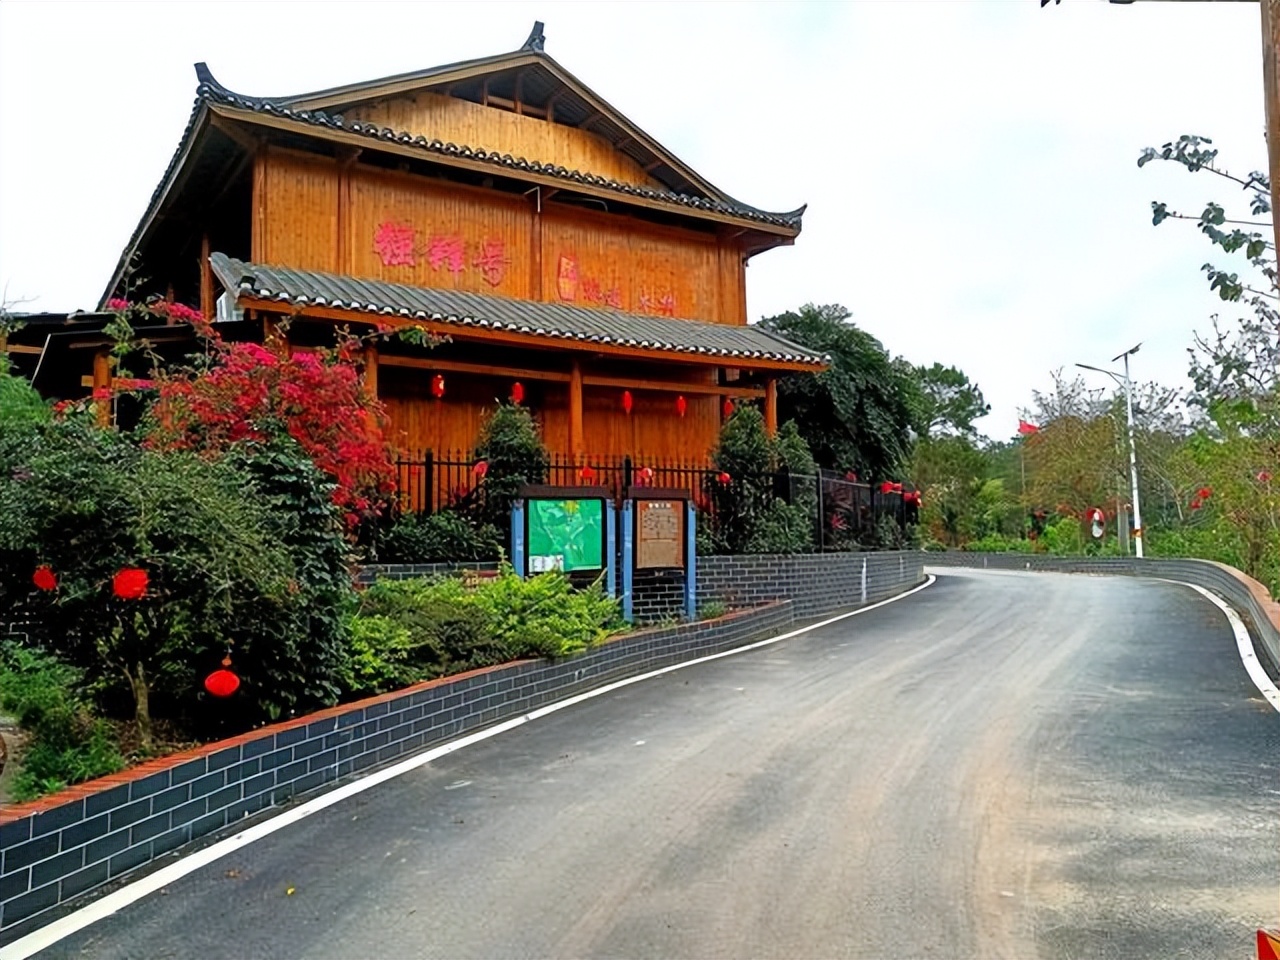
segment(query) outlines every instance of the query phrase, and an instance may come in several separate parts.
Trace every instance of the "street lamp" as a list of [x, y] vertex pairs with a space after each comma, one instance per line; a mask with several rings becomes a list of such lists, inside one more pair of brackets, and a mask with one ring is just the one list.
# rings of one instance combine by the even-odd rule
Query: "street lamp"
[[1111, 362], [1124, 359], [1124, 372], [1122, 376], [1112, 371], [1084, 364], [1076, 363], [1077, 367], [1106, 374], [1123, 387], [1126, 399], [1133, 514], [1135, 556], [1140, 559], [1144, 557], [1142, 525], [1139, 492], [1131, 383], [1129, 369], [1129, 357], [1140, 349], [1141, 343], [1113, 358]]

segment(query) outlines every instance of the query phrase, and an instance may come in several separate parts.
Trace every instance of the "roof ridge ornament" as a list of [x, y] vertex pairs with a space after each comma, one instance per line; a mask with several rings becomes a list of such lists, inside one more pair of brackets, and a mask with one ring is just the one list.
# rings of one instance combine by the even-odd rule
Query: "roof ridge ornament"
[[536, 20], [528, 37], [520, 49], [540, 52], [544, 51], [545, 40], [544, 29], [544, 23]]

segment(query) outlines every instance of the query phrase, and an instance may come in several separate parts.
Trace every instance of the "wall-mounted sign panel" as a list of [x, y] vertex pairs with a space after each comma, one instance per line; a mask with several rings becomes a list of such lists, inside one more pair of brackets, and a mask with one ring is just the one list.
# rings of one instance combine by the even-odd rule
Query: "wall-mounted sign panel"
[[556, 569], [568, 572], [579, 570], [599, 570], [604, 568], [604, 544], [605, 538], [604, 501], [597, 499], [529, 499], [528, 504], [528, 573], [538, 573]]
[[685, 539], [684, 534], [686, 505], [683, 500], [638, 500], [636, 502], [636, 568], [683, 568], [685, 564]]

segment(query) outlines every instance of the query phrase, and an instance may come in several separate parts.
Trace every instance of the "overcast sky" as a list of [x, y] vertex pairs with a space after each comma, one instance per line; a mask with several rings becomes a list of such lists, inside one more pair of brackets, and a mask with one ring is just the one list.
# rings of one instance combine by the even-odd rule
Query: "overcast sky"
[[1137, 169], [1138, 150], [1190, 132], [1214, 137], [1228, 166], [1241, 172], [1266, 168], [1258, 6], [1244, 3], [1139, 3], [1129, 6], [1077, 0], [1041, 9], [1035, 0], [889, 0], [845, 3], [363, 2], [4, 2], [0, 2], [0, 286], [26, 310], [92, 309], [176, 146], [195, 97], [194, 61], [204, 60], [226, 87], [251, 95], [292, 94], [517, 48], [537, 18], [546, 21], [547, 52], [715, 184], [744, 202], [776, 211], [810, 204], [797, 245], [758, 256], [748, 270], [749, 314], [753, 320], [809, 302], [844, 304], [860, 326], [911, 362], [956, 364], [982, 386], [994, 412], [979, 425], [993, 438], [1010, 436], [1033, 388], [1048, 387], [1050, 370], [1080, 361], [1097, 365], [1142, 340], [1134, 376], [1183, 387], [1191, 338], [1224, 305], [1208, 292], [1199, 268], [1214, 252], [1189, 224], [1150, 225], [1150, 200], [1164, 198], [1197, 214], [1206, 200], [1235, 201], [1223, 184], [1164, 165]]

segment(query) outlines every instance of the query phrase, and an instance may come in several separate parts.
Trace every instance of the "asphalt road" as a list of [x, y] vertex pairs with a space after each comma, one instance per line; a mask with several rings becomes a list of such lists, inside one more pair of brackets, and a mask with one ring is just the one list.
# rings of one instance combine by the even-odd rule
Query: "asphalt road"
[[341, 803], [229, 856], [54, 946], [45, 956], [138, 957], [1047, 957], [1250, 957], [1253, 928], [1280, 920], [1280, 718], [1250, 685], [1223, 614], [1187, 587], [1122, 579], [949, 571], [916, 596], [763, 649], [635, 684], [475, 745]]

